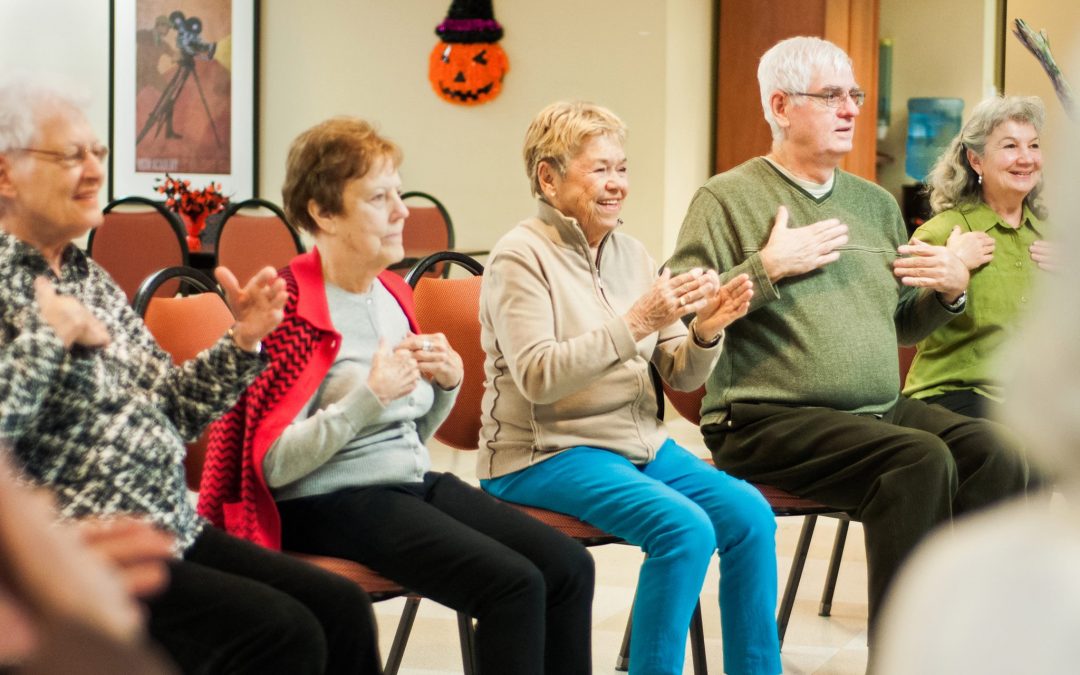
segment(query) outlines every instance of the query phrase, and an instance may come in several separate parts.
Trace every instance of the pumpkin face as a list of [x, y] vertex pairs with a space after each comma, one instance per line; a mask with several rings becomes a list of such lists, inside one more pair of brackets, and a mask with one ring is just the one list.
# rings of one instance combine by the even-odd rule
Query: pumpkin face
[[463, 105], [474, 105], [487, 102], [500, 94], [503, 77], [508, 70], [508, 58], [498, 43], [452, 43], [438, 42], [429, 56], [429, 79], [436, 94], [448, 102]]

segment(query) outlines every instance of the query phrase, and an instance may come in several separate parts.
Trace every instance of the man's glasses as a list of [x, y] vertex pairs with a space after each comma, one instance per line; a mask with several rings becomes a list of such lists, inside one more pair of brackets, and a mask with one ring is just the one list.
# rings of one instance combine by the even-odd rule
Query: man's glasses
[[836, 109], [840, 108], [849, 96], [857, 107], [862, 107], [865, 102], [866, 97], [866, 93], [859, 89], [853, 89], [846, 91], [839, 89], [828, 89], [819, 93], [795, 92], [787, 92], [791, 95], [803, 96], [815, 98], [823, 102], [826, 107]]
[[82, 165], [90, 155], [94, 156], [98, 161], [104, 163], [110, 150], [105, 145], [96, 144], [90, 146], [80, 145], [72, 146], [68, 151], [59, 151], [31, 148], [19, 148], [18, 151], [36, 154], [50, 159], [67, 168], [72, 168]]

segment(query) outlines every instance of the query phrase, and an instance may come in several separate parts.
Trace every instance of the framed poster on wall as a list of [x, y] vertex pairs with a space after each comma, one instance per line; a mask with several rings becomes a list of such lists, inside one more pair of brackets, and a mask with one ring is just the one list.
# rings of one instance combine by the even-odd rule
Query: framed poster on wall
[[223, 193], [236, 201], [257, 196], [257, 132], [258, 0], [111, 0], [110, 63], [110, 157], [109, 194], [111, 199], [134, 195], [157, 198], [154, 183], [166, 173], [201, 186], [213, 181], [221, 183]]

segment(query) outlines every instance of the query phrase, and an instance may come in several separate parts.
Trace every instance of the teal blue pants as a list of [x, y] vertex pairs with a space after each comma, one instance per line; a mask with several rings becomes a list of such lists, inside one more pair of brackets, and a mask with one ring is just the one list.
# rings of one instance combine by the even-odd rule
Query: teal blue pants
[[480, 482], [484, 489], [500, 499], [570, 514], [642, 548], [647, 555], [640, 571], [634, 609], [630, 661], [630, 674], [673, 675], [682, 674], [689, 623], [714, 551], [719, 551], [721, 576], [719, 598], [723, 635], [724, 671], [730, 675], [775, 675], [782, 671], [775, 619], [777, 572], [775, 549], [775, 519], [769, 506], [754, 487], [711, 466], [668, 439], [652, 462], [640, 466], [613, 452], [586, 446], [578, 446], [518, 472]]

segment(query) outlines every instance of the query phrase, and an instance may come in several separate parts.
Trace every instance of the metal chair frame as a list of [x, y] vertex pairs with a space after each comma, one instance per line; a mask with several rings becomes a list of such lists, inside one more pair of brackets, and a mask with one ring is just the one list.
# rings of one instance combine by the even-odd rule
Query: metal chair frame
[[298, 230], [290, 223], [283, 210], [277, 204], [261, 198], [250, 198], [242, 201], [230, 203], [224, 212], [214, 242], [214, 250], [216, 256], [222, 233], [230, 218], [245, 208], [264, 208], [272, 212], [286, 227], [292, 238], [298, 252], [302, 253], [306, 251]]
[[446, 208], [443, 203], [432, 195], [419, 191], [407, 191], [401, 194], [401, 199], [404, 201], [413, 198], [419, 198], [429, 200], [435, 208], [436, 207], [442, 216], [446, 224], [448, 238], [447, 249], [451, 249], [455, 247], [455, 232], [452, 220]]
[[[446, 249], [454, 249], [456, 238], [453, 223], [447, 210], [443, 203], [432, 195], [419, 191], [408, 191], [401, 194], [402, 201], [417, 198], [429, 201], [433, 207], [437, 209], [444, 221], [447, 235]], [[388, 268], [399, 273], [403, 270], [408, 271], [417, 267], [420, 261], [406, 250], [404, 259], [392, 265]], [[432, 271], [436, 272], [434, 276], [446, 277], [449, 273], [449, 265], [442, 265], [441, 269], [431, 270], [431, 266], [427, 267], [429, 276], [433, 275]], [[405, 227], [408, 227], [408, 220], [406, 219]]]
[[[174, 212], [165, 207], [163, 202], [140, 196], [129, 196], [112, 200], [104, 208], [102, 213], [106, 214], [114, 210], [117, 206], [134, 205], [147, 206], [157, 211], [172, 227], [181, 245], [183, 266], [189, 266], [189, 252], [186, 240], [186, 232], [180, 217]], [[89, 257], [93, 258], [93, 245], [97, 231], [97, 227], [90, 231], [87, 239], [86, 252]]]

